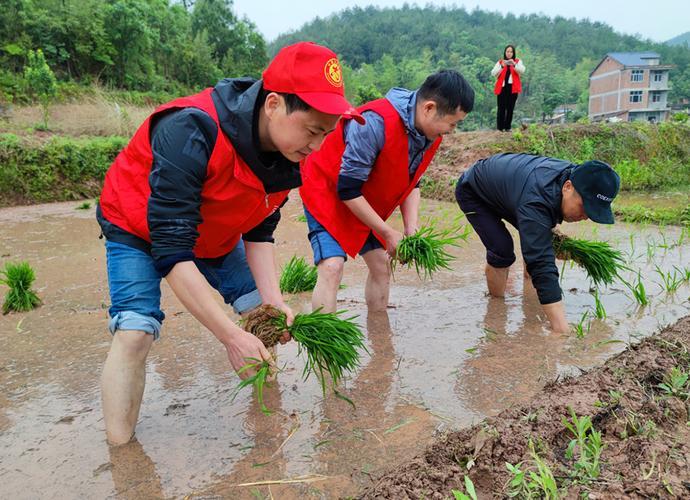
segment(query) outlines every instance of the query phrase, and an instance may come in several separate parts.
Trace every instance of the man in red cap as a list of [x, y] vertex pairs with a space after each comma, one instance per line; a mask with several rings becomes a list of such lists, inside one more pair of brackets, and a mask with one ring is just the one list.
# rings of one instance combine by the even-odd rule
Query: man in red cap
[[180, 98], [158, 108], [141, 126], [107, 172], [96, 216], [106, 239], [107, 268], [111, 301], [109, 330], [114, 337], [102, 373], [102, 396], [107, 438], [112, 445], [128, 442], [133, 436], [145, 384], [145, 360], [153, 342], [159, 336], [164, 315], [160, 308], [160, 281], [164, 277], [185, 308], [223, 344], [232, 367], [237, 371], [251, 358], [272, 361], [270, 354], [259, 340], [234, 323], [213, 298], [207, 283], [217, 290], [239, 315], [263, 303], [272, 304], [293, 317], [279, 290], [274, 257], [273, 234], [289, 191], [301, 184], [299, 162], [319, 148], [326, 135], [334, 129], [341, 115], [363, 121], [344, 97], [342, 72], [336, 55], [327, 48], [304, 41], [280, 50], [258, 81], [250, 78], [226, 79], [196, 95]]

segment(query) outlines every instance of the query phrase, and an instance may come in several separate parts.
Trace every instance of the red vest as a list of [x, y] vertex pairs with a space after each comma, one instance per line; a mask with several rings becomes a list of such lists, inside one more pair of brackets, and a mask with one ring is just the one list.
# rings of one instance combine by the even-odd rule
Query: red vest
[[[319, 150], [309, 155], [304, 162], [301, 170], [303, 184], [299, 191], [304, 204], [313, 216], [334, 238], [348, 254], [354, 258], [365, 242], [371, 229], [358, 219], [339, 198], [337, 191], [337, 184], [345, 145], [343, 128], [346, 121], [340, 120], [335, 131], [328, 135]], [[386, 99], [378, 99], [358, 108], [359, 113], [370, 110], [383, 117], [385, 130], [385, 142], [362, 189], [363, 196], [381, 218], [385, 221], [399, 205], [405, 200], [427, 168], [440, 144], [441, 138], [437, 139], [425, 153], [412, 180], [409, 176], [408, 138], [404, 123], [393, 105]], [[386, 246], [381, 236], [375, 233], [376, 237]]]
[[[522, 90], [521, 82], [519, 73], [516, 71], [514, 66], [505, 65], [499, 75], [495, 85], [494, 92], [497, 96], [501, 93], [503, 86], [504, 81], [507, 77], [508, 70], [510, 70], [512, 78], [512, 94], [520, 93]], [[516, 65], [519, 61], [519, 59], [514, 59]]]
[[197, 228], [199, 235], [194, 248], [194, 255], [201, 258], [218, 257], [229, 253], [237, 244], [242, 234], [254, 228], [278, 208], [285, 199], [289, 191], [266, 194], [262, 183], [235, 151], [230, 141], [222, 131], [209, 88], [196, 95], [177, 99], [156, 109], [139, 128], [129, 143], [119, 154], [107, 172], [103, 189], [99, 202], [103, 216], [111, 223], [147, 241], [151, 242], [147, 220], [147, 205], [150, 194], [149, 177], [153, 159], [150, 141], [150, 123], [154, 115], [170, 109], [192, 107], [203, 110], [212, 118], [218, 127], [218, 135], [207, 166], [207, 174], [201, 193], [201, 211], [202, 222]]

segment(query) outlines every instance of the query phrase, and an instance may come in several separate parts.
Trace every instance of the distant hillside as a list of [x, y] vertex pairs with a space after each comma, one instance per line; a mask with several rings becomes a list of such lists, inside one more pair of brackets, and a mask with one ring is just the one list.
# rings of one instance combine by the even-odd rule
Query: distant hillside
[[668, 45], [677, 46], [690, 45], [690, 30], [673, 38], [665, 42]]
[[471, 11], [454, 7], [421, 7], [406, 5], [400, 8], [354, 7], [324, 18], [317, 18], [293, 32], [281, 35], [268, 46], [269, 54], [273, 55], [282, 47], [299, 40], [310, 40], [327, 45], [340, 55], [345, 65], [346, 88], [350, 98], [360, 103], [381, 96], [392, 86], [417, 87], [427, 74], [441, 68], [459, 69], [470, 81], [477, 94], [475, 109], [464, 126], [469, 129], [491, 127], [496, 104], [490, 71], [506, 44], [514, 44], [527, 69], [523, 79], [523, 93], [516, 108], [516, 120], [544, 120], [550, 116], [555, 107], [568, 103], [578, 103], [578, 110], [568, 118], [574, 120], [586, 114], [588, 102], [588, 76], [596, 65], [608, 52], [645, 51], [652, 50], [661, 53], [662, 63], [675, 65], [670, 77], [672, 91], [668, 100], [673, 103], [690, 96], [690, 52], [683, 47], [672, 46], [617, 33], [605, 23], [532, 14], [519, 16], [475, 9]]

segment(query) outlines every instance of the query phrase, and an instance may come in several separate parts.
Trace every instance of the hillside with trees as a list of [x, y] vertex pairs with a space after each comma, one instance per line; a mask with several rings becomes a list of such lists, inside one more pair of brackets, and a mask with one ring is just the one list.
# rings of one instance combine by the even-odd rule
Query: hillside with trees
[[[258, 77], [269, 58], [282, 46], [300, 40], [311, 40], [328, 45], [342, 57], [349, 96], [356, 104], [382, 96], [391, 86], [417, 87], [428, 74], [440, 68], [456, 68], [463, 72], [477, 92], [475, 111], [464, 124], [466, 130], [493, 126], [496, 101], [492, 92], [493, 80], [489, 72], [507, 42], [517, 45], [517, 54], [525, 63], [524, 90], [516, 109], [516, 119], [544, 121], [559, 105], [577, 103], [577, 110], [567, 117], [572, 121], [586, 115], [589, 74], [608, 51], [658, 50], [664, 63], [672, 64], [670, 103], [690, 98], [690, 50], [685, 46], [671, 46], [617, 33], [604, 23], [533, 14], [520, 16], [459, 8], [404, 6], [400, 8], [351, 8], [323, 19], [317, 17], [297, 31], [280, 36], [269, 46], [250, 20], [238, 17], [230, 0], [6, 0], [0, 13], [0, 113], [4, 102], [20, 104], [77, 99], [95, 86], [134, 102], [158, 102], [212, 85], [221, 78], [248, 75]], [[49, 93], [37, 91], [27, 75], [37, 74], [30, 68], [31, 54], [40, 54], [33, 64], [45, 70], [42, 59], [57, 79]]]
[[551, 114], [555, 107], [568, 103], [578, 103], [578, 111], [570, 118], [575, 119], [586, 114], [588, 95], [588, 75], [607, 52], [653, 50], [660, 53], [664, 64], [673, 64], [677, 66], [671, 73], [671, 104], [690, 97], [690, 50], [684, 47], [661, 44], [618, 33], [604, 23], [532, 14], [519, 16], [461, 8], [406, 6], [399, 8], [355, 7], [325, 18], [317, 18], [294, 32], [282, 35], [269, 45], [269, 54], [273, 54], [281, 47], [297, 40], [312, 40], [327, 45], [340, 54], [344, 62], [349, 66], [346, 81], [349, 85], [348, 91], [355, 101], [363, 101], [380, 95], [393, 85], [416, 87], [428, 73], [443, 67], [458, 68], [471, 82], [477, 93], [477, 105], [468, 125], [491, 126], [495, 106], [490, 71], [506, 44], [511, 43], [517, 46], [517, 55], [524, 60], [527, 70], [524, 80], [524, 94], [516, 109], [516, 116], [538, 120]]

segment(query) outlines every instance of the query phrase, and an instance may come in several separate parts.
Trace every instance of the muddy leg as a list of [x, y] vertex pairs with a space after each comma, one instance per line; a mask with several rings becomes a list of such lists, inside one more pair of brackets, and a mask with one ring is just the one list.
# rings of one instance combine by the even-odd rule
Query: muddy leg
[[154, 339], [153, 335], [138, 331], [124, 331], [120, 330], [115, 333], [102, 373], [101, 384], [103, 410], [106, 428], [106, 435], [109, 443], [115, 445], [127, 443], [132, 438], [137, 421], [145, 385], [145, 361]]
[[344, 259], [341, 257], [330, 257], [320, 261], [317, 267], [318, 274], [317, 278], [317, 282], [312, 295], [312, 309], [315, 310], [321, 308], [322, 312], [336, 312], [337, 291], [340, 285], [342, 279], [344, 266]]
[[488, 289], [490, 294], [495, 297], [504, 297], [506, 288], [507, 280], [509, 272], [509, 268], [497, 268], [487, 264], [485, 268], [485, 272], [486, 276]]
[[386, 311], [389, 299], [390, 283], [390, 269], [389, 260], [385, 250], [379, 248], [367, 252], [362, 256], [369, 269], [365, 290], [365, 297], [369, 312], [379, 312]]

